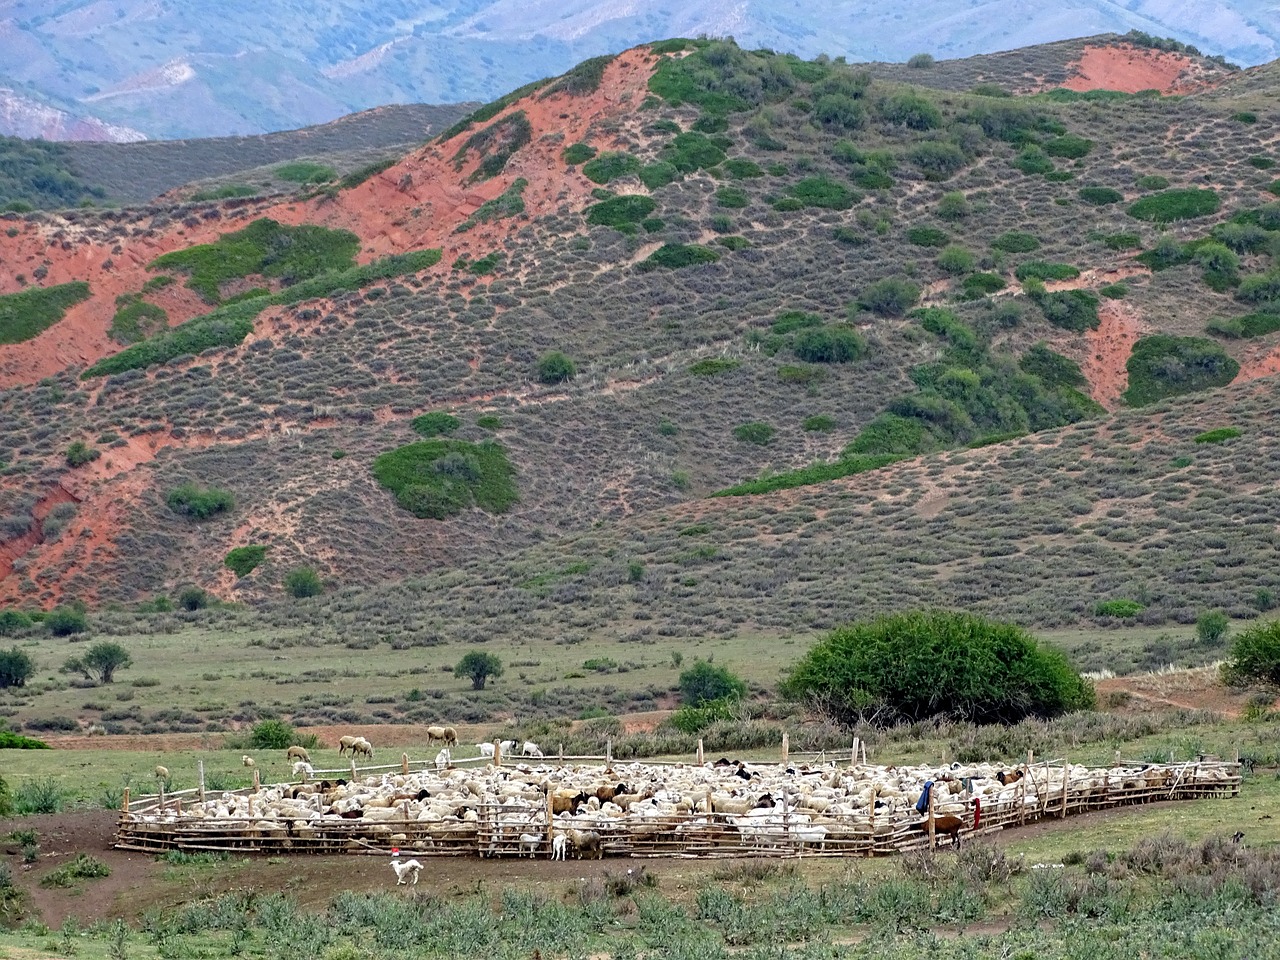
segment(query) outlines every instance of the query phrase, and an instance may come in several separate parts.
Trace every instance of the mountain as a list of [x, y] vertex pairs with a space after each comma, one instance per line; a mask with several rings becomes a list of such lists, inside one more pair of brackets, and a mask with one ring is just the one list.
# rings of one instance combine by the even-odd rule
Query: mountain
[[52, 141], [75, 141], [129, 143], [145, 140], [146, 136], [139, 131], [110, 124], [91, 116], [76, 115], [21, 94], [14, 90], [0, 87], [0, 135], [28, 139], [42, 139]]
[[1114, 625], [1123, 610], [1150, 626], [1185, 622], [1210, 606], [1250, 617], [1276, 588], [1271, 464], [1280, 330], [1274, 130], [1275, 65], [1233, 72], [1210, 60], [1099, 38], [930, 66], [861, 69], [699, 41], [666, 41], [597, 60], [488, 104], [395, 161], [278, 197], [176, 198], [135, 208], [2, 215], [0, 238], [0, 603], [45, 608], [77, 600], [102, 611], [200, 591], [243, 604], [264, 624], [314, 617], [318, 636], [376, 643], [384, 626], [469, 640], [502, 633], [642, 642], [650, 635], [787, 637], [866, 613], [922, 605], [961, 606], [1046, 626]]
[[0, 75], [113, 124], [143, 131], [152, 139], [252, 134], [324, 123], [343, 114], [389, 103], [486, 100], [541, 77], [560, 73], [575, 62], [659, 36], [734, 36], [744, 47], [766, 47], [807, 57], [825, 54], [860, 61], [904, 61], [918, 52], [951, 59], [1100, 33], [1136, 30], [1177, 39], [1247, 65], [1276, 57], [1280, 12], [1259, 0], [1218, 0], [1210, 4], [1170, 0], [1064, 0], [1026, 0], [1010, 18], [1007, 3], [975, 2], [963, 5], [932, 0], [911, 5], [864, 0], [819, 3], [707, 0], [674, 6], [653, 1], [579, 0], [514, 4], [511, 0], [435, 0], [426, 4], [404, 0], [256, 3], [232, 0], [215, 6], [134, 0], [106, 4], [79, 0], [50, 5], [32, 0], [3, 0], [0, 7]]

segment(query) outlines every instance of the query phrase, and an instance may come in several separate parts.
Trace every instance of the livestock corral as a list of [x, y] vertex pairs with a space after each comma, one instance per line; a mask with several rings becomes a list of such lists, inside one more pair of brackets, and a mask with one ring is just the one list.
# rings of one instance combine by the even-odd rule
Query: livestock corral
[[405, 756], [397, 769], [373, 775], [263, 786], [243, 791], [150, 797], [124, 805], [116, 845], [126, 849], [257, 852], [274, 854], [403, 853], [410, 856], [646, 857], [787, 856], [877, 856], [982, 835], [1045, 819], [1131, 804], [1239, 795], [1240, 765], [1208, 758], [1177, 764], [1125, 763], [1094, 769], [1065, 761], [899, 767], [816, 758], [775, 764], [723, 760], [703, 763], [494, 763], [490, 758], [471, 768], [412, 763]]

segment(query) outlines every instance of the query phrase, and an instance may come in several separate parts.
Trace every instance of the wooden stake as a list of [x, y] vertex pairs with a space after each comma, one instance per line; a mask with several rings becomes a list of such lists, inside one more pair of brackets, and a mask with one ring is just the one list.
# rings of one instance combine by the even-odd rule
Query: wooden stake
[[259, 791], [261, 788], [260, 771], [255, 766], [253, 773], [253, 788], [255, 792]]
[[558, 744], [558, 760], [561, 765], [563, 765], [564, 757], [564, 750], [563, 743]]
[[409, 759], [407, 753], [402, 753], [402, 772], [405, 776], [409, 774]]
[[201, 803], [205, 803], [205, 776], [204, 763], [201, 758], [198, 762], [199, 799]]
[[[358, 780], [358, 776], [356, 762], [353, 754], [350, 763], [351, 780], [354, 781]], [[255, 772], [255, 778], [256, 776], [256, 770]]]
[[784, 731], [782, 735], [781, 761], [784, 766], [788, 762], [789, 748], [789, 734]]
[[701, 766], [704, 764], [704, 747], [703, 738], [698, 738], [697, 743], [696, 760], [698, 765]]
[[1061, 818], [1065, 818], [1067, 814], [1069, 774], [1069, 759], [1064, 756], [1063, 798], [1062, 796]]
[[130, 789], [127, 785], [124, 789], [123, 794], [121, 810], [122, 813], [129, 813], [130, 797]]
[[502, 763], [502, 750], [501, 741], [495, 739], [494, 744], [494, 753], [493, 762], [496, 767], [500, 767]]
[[927, 807], [927, 829], [929, 840], [929, 850], [936, 851], [935, 821], [934, 806], [937, 786], [936, 781], [933, 786], [929, 791], [929, 797]]
[[162, 812], [165, 808], [165, 787], [163, 778], [158, 780], [159, 798], [159, 808]]
[[866, 745], [865, 741], [861, 741], [861, 757], [863, 766], [867, 766], [867, 758]]

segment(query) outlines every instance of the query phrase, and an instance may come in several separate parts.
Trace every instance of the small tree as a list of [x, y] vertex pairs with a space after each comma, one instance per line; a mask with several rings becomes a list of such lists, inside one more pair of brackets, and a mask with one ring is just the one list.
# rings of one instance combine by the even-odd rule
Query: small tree
[[560, 351], [552, 351], [542, 356], [538, 363], [537, 371], [539, 380], [546, 384], [558, 384], [576, 377], [576, 365], [570, 358]]
[[489, 677], [498, 677], [502, 675], [503, 669], [502, 663], [496, 655], [479, 651], [472, 651], [464, 656], [455, 668], [454, 675], [458, 678], [470, 678], [473, 690], [483, 690]]
[[1227, 614], [1220, 610], [1207, 611], [1199, 616], [1196, 624], [1197, 638], [1202, 645], [1213, 645], [1224, 639], [1229, 629], [1230, 623]]
[[44, 625], [49, 632], [55, 636], [63, 637], [86, 632], [90, 629], [84, 612], [71, 608], [61, 607], [53, 610], [44, 618]]
[[178, 603], [185, 611], [195, 611], [206, 608], [210, 602], [210, 595], [204, 589], [194, 586], [182, 590], [178, 596]]
[[746, 692], [746, 685], [742, 680], [726, 668], [714, 665], [708, 661], [699, 661], [695, 665], [681, 673], [679, 679], [682, 701], [685, 705], [698, 706], [713, 701], [742, 699]]
[[102, 641], [91, 646], [82, 656], [68, 659], [61, 668], [65, 672], [78, 672], [83, 674], [86, 679], [108, 684], [114, 682], [114, 675], [117, 670], [124, 669], [132, 665], [132, 658], [125, 648], [113, 641]]
[[7, 609], [0, 612], [0, 636], [13, 636], [31, 627], [32, 621], [30, 617], [18, 610]]
[[8, 651], [0, 651], [0, 689], [11, 687], [22, 687], [35, 671], [35, 664], [30, 655], [15, 646]]
[[286, 575], [284, 582], [284, 588], [289, 595], [299, 599], [317, 596], [323, 593], [323, 584], [316, 570], [310, 567], [300, 567], [292, 570]]
[[1231, 658], [1223, 667], [1223, 678], [1228, 683], [1241, 686], [1256, 681], [1280, 685], [1280, 619], [1263, 623], [1255, 624], [1237, 634], [1231, 645]]
[[286, 749], [297, 742], [294, 728], [288, 722], [278, 719], [268, 719], [261, 721], [254, 725], [249, 739], [248, 746], [253, 749], [267, 750]]

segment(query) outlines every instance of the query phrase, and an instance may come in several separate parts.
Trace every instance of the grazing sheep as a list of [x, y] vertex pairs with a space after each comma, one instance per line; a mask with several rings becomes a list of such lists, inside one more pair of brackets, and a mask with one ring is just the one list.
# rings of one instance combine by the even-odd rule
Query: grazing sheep
[[443, 726], [429, 726], [427, 729], [428, 745], [437, 742], [446, 742], [446, 732], [447, 728]]
[[563, 833], [557, 833], [553, 836], [552, 845], [552, 854], [551, 858], [554, 860], [565, 860], [567, 847], [567, 835]]
[[356, 741], [361, 738], [351, 735], [344, 735], [339, 740], [339, 750], [340, 756], [345, 754], [347, 750], [350, 750]]
[[309, 752], [304, 747], [297, 745], [293, 745], [286, 750], [286, 759], [290, 761], [300, 760], [301, 761], [310, 762]]
[[374, 753], [373, 748], [369, 741], [362, 737], [358, 737], [350, 746], [352, 755], [360, 754], [369, 759], [373, 759]]
[[411, 859], [401, 864], [398, 856], [391, 861], [391, 865], [397, 877], [397, 885], [404, 884], [407, 878], [411, 878], [412, 884], [417, 884], [422, 865], [417, 859]]
[[522, 749], [522, 755], [526, 757], [542, 758], [544, 754], [538, 745], [531, 741], [524, 741]]
[[170, 780], [170, 772], [166, 766], [157, 765], [154, 769], [154, 775], [156, 779], [166, 781]]
[[458, 735], [456, 729], [450, 726], [443, 727], [443, 738], [446, 745], [451, 745], [456, 746], [458, 743]]
[[256, 766], [256, 763], [253, 758], [247, 755], [242, 755], [241, 760], [242, 765], [247, 768], [252, 768]]

